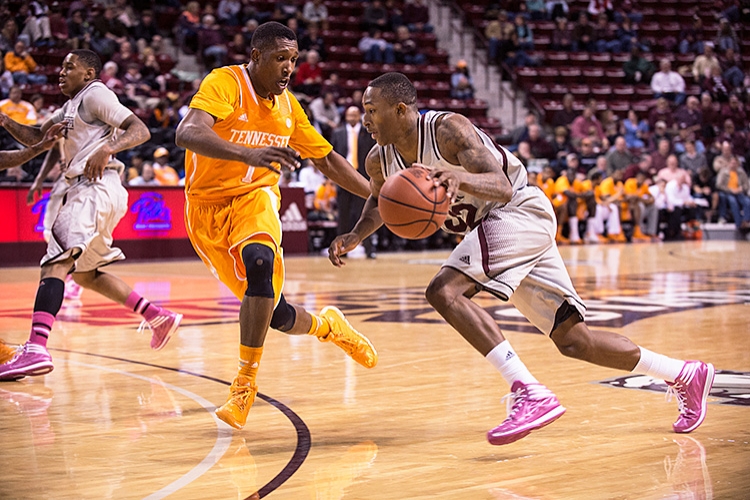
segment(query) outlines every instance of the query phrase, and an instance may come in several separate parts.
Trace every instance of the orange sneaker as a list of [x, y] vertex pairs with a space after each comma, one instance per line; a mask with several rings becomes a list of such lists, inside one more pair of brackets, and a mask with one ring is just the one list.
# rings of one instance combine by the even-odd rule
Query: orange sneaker
[[6, 344], [4, 341], [0, 340], [0, 364], [6, 363], [12, 359], [15, 355], [17, 351], [17, 349]]
[[250, 384], [250, 380], [246, 376], [238, 375], [234, 380], [230, 388], [230, 395], [228, 401], [223, 405], [215, 410], [217, 417], [235, 429], [240, 429], [245, 425], [248, 414], [257, 393], [257, 387]]
[[318, 337], [320, 341], [331, 341], [347, 353], [350, 357], [363, 366], [367, 368], [373, 368], [377, 363], [378, 357], [375, 349], [368, 339], [356, 330], [351, 325], [340, 310], [333, 306], [323, 307], [319, 315], [329, 324], [330, 332], [326, 335], [322, 337]]
[[632, 238], [633, 241], [649, 242], [651, 241], [651, 237], [646, 235], [641, 231], [640, 227], [636, 227], [634, 230]]
[[608, 237], [611, 242], [618, 243], [625, 243], [628, 241], [627, 240], [622, 232], [616, 234], [610, 235]]

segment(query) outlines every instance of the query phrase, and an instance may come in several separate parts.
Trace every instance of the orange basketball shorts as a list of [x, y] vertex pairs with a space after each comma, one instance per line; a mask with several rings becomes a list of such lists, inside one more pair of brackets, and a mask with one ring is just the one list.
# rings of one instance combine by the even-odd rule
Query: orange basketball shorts
[[213, 200], [209, 201], [190, 199], [186, 200], [185, 220], [189, 238], [195, 250], [211, 272], [242, 301], [247, 287], [245, 266], [241, 257], [243, 248], [250, 243], [261, 243], [271, 248], [275, 255], [273, 278], [274, 297], [277, 304], [283, 287], [285, 274], [283, 258], [281, 223], [278, 212], [280, 208], [280, 194], [276, 185], [257, 189], [243, 195], [223, 200]]

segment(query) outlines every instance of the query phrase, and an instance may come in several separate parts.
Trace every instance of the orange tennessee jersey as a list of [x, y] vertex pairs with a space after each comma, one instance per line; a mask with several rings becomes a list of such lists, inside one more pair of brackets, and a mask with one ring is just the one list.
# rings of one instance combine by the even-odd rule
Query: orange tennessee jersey
[[[251, 148], [270, 147], [290, 147], [297, 151], [302, 158], [323, 158], [331, 152], [332, 146], [314, 129], [296, 98], [287, 90], [272, 100], [262, 98], [256, 94], [245, 65], [224, 67], [213, 70], [204, 80], [190, 104], [191, 108], [202, 110], [217, 118], [212, 130], [222, 139]], [[278, 185], [279, 175], [266, 168], [256, 167], [239, 162], [206, 157], [188, 150], [185, 157], [186, 179], [186, 193], [189, 198], [212, 199], [223, 199], [237, 196], [259, 188]]]
[[624, 193], [629, 196], [636, 195], [642, 197], [650, 193], [649, 186], [644, 182], [639, 188], [636, 178], [631, 178], [626, 180], [624, 184]]
[[543, 191], [550, 200], [554, 198], [556, 193], [555, 190], [555, 181], [550, 178], [542, 183], [541, 187]]

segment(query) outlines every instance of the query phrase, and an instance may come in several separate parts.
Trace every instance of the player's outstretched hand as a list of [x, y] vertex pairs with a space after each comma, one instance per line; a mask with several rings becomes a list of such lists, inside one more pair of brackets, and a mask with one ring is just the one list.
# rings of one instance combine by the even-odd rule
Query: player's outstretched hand
[[43, 181], [37, 177], [32, 184], [27, 195], [27, 205], [33, 205], [37, 198], [41, 198], [43, 191]]
[[248, 148], [244, 160], [250, 166], [266, 168], [278, 174], [282, 173], [279, 167], [287, 168], [293, 171], [300, 167], [299, 155], [291, 148], [271, 147], [263, 148]]
[[454, 203], [460, 187], [461, 182], [458, 176], [458, 172], [451, 170], [439, 168], [435, 168], [424, 165], [415, 162], [412, 166], [425, 168], [429, 170], [428, 179], [432, 179], [435, 186], [443, 185], [446, 189], [447, 194], [451, 201], [451, 203]]
[[359, 237], [354, 233], [350, 232], [338, 236], [334, 239], [329, 247], [328, 254], [329, 252], [329, 259], [334, 266], [341, 267], [345, 264], [341, 257], [343, 255], [355, 249], [361, 241]]

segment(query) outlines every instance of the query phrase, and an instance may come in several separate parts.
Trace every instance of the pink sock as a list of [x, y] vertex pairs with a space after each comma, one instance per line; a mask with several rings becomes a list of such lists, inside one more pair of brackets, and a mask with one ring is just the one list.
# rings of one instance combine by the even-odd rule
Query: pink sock
[[49, 336], [53, 325], [55, 321], [55, 316], [47, 312], [41, 311], [35, 311], [32, 316], [32, 325], [29, 342], [36, 344], [41, 345], [46, 347]]
[[125, 305], [127, 308], [143, 316], [148, 322], [159, 314], [161, 308], [151, 303], [145, 298], [141, 296], [136, 292], [132, 291], [126, 300]]

